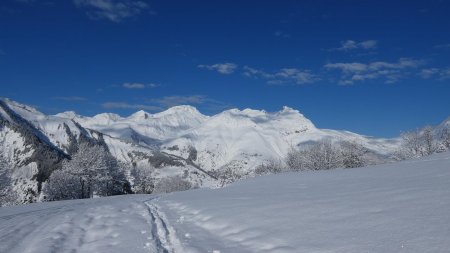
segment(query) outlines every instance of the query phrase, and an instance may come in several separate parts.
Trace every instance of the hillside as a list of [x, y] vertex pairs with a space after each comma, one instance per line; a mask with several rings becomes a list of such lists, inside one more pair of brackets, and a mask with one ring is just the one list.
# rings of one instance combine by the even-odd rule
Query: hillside
[[450, 153], [446, 152], [415, 160], [363, 168], [302, 173], [290, 173], [248, 179], [221, 189], [203, 189], [158, 196], [146, 195], [133, 195], [95, 199], [41, 203], [9, 208], [0, 208], [0, 252], [18, 253], [61, 252], [166, 252], [170, 253], [187, 252], [212, 252], [216, 253], [237, 252], [381, 252], [447, 252], [450, 247], [450, 216], [448, 212], [450, 206]]

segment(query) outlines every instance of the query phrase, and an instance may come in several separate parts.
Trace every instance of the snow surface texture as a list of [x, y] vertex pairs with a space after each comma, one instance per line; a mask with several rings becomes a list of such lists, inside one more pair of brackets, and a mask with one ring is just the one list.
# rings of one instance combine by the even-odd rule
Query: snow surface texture
[[355, 169], [280, 174], [245, 180], [220, 189], [202, 189], [160, 196], [134, 195], [96, 199], [42, 203], [0, 209], [0, 252], [20, 253], [43, 252], [210, 252], [218, 253], [233, 252], [356, 252], [418, 252], [446, 253], [450, 247], [450, 152], [430, 156], [422, 159]]

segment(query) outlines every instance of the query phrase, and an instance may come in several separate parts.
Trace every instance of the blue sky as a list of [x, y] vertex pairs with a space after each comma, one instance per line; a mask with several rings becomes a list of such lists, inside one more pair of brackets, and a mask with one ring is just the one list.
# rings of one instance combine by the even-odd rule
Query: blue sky
[[156, 112], [177, 104], [191, 104], [207, 115], [229, 108], [250, 108], [276, 111], [285, 105], [298, 109], [321, 128], [344, 129], [368, 135], [391, 137], [403, 131], [428, 124], [438, 124], [450, 115], [450, 2], [441, 0], [413, 1], [328, 0], [287, 1], [200, 1], [64, 0], [2, 0], [0, 4], [0, 95], [37, 107], [43, 112], [51, 114], [72, 109], [82, 115], [92, 115], [106, 111], [127, 115], [139, 109]]

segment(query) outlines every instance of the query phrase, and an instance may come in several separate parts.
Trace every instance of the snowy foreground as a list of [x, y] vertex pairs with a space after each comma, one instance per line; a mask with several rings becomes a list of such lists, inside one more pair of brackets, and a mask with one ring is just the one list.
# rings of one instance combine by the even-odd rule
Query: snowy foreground
[[300, 173], [291, 173], [255, 178], [237, 183], [226, 188], [213, 190], [204, 189], [163, 196], [143, 195], [125, 196], [97, 199], [33, 204], [10, 208], [0, 208], [0, 252], [215, 252], [359, 252], [450, 252], [450, 152], [413, 161], [355, 169]]

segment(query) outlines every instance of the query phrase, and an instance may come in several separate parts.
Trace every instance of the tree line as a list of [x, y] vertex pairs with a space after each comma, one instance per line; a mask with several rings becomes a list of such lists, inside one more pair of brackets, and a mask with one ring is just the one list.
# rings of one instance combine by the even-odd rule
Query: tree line
[[[286, 171], [326, 170], [338, 168], [352, 168], [361, 167], [378, 163], [375, 153], [362, 145], [355, 141], [334, 141], [327, 139], [323, 139], [309, 145], [306, 145], [301, 148], [291, 148], [288, 152], [284, 160], [269, 160], [258, 166], [255, 170], [255, 175], [274, 174]], [[421, 129], [405, 132], [401, 134], [399, 148], [390, 159], [397, 160], [402, 160], [416, 158], [450, 150], [450, 129], [448, 126], [437, 129], [428, 126]]]
[[[78, 150], [70, 159], [63, 162], [61, 170], [54, 171], [49, 178], [43, 189], [43, 193], [46, 201], [92, 198], [98, 196], [108, 196], [125, 194], [140, 193], [146, 194], [155, 193], [165, 193], [186, 190], [193, 187], [191, 183], [183, 179], [179, 176], [173, 176], [157, 180], [152, 176], [153, 168], [151, 165], [145, 166], [131, 165], [117, 161], [104, 146], [87, 143], [80, 143]], [[127, 172], [130, 172], [130, 177], [125, 176]], [[128, 178], [132, 178], [132, 185], [129, 181]]]

